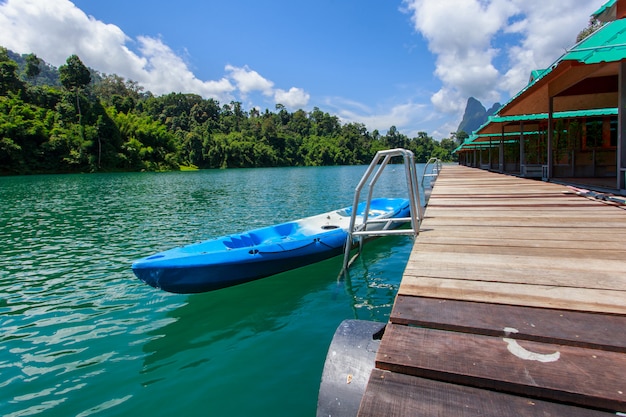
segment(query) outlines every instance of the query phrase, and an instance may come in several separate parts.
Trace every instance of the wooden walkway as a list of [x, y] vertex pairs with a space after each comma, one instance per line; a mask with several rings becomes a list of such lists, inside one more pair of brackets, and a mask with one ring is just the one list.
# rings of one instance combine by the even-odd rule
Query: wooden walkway
[[609, 416], [626, 409], [626, 209], [578, 196], [565, 186], [513, 177], [460, 166], [444, 166], [436, 183], [393, 308], [359, 412], [358, 416]]

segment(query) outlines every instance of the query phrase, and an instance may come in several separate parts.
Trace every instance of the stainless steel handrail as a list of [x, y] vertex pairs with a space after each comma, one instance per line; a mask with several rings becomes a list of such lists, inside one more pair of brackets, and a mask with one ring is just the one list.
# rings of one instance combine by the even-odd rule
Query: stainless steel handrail
[[[421, 203], [414, 155], [411, 151], [401, 148], [378, 151], [355, 189], [355, 193], [346, 243], [343, 266], [345, 272], [359, 255], [365, 236], [404, 235], [418, 236], [420, 223], [423, 217], [423, 208]], [[387, 165], [393, 157], [402, 157], [405, 170], [410, 208], [410, 217], [391, 219], [376, 219], [368, 220], [370, 205], [373, 194], [374, 187]], [[363, 215], [363, 224], [356, 225], [356, 217], [362, 189], [370, 179], [369, 190]], [[411, 222], [410, 229], [387, 230], [393, 222]], [[359, 252], [350, 260], [350, 254], [356, 236], [359, 240]], [[367, 224], [388, 222], [382, 229], [372, 230], [367, 230]]]
[[425, 165], [422, 173], [421, 182], [421, 188], [424, 194], [424, 200], [425, 206], [428, 204], [433, 187], [434, 183], [436, 180], [441, 170], [442, 164], [441, 160], [432, 156]]
[[[442, 163], [440, 159], [435, 157], [431, 157], [425, 165], [423, 170], [422, 177], [422, 187], [424, 187], [426, 178], [436, 178], [441, 170]], [[431, 170], [429, 172], [428, 169], [430, 166]]]

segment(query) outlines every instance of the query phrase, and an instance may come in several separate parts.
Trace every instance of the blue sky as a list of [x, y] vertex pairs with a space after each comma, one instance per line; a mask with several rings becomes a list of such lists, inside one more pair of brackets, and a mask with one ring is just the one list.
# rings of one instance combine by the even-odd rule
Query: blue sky
[[20, 53], [33, 52], [55, 66], [62, 65], [70, 54], [77, 54], [86, 65], [105, 73], [114, 73], [138, 82], [152, 93], [187, 92], [217, 99], [223, 104], [234, 100], [242, 102], [246, 110], [255, 107], [273, 110], [278, 102], [294, 112], [299, 108], [309, 111], [315, 107], [338, 116], [344, 122], [364, 123], [370, 131], [377, 129], [384, 135], [391, 125], [412, 138], [421, 130], [438, 139], [449, 136], [459, 125], [468, 96], [476, 97], [487, 107], [507, 100], [524, 86], [532, 69], [547, 67], [574, 43], [577, 33], [587, 25], [590, 14], [603, 4], [604, 0], [322, 0], [311, 2], [292, 0], [179, 0], [175, 2], [160, 0], [0, 0], [0, 45]]

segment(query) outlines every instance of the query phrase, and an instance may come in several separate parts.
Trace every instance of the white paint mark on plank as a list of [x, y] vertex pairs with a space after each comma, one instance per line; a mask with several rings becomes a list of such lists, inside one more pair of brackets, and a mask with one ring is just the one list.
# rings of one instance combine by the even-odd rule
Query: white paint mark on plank
[[[525, 360], [530, 360], [545, 363], [553, 362], [557, 361], [560, 357], [560, 352], [555, 352], [551, 354], [542, 354], [530, 351], [521, 346], [516, 340], [508, 337], [504, 337], [503, 340], [507, 344], [507, 348], [510, 353], [519, 358]], [[507, 327], [504, 328], [505, 336], [508, 336], [513, 333], [518, 333], [518, 329]]]

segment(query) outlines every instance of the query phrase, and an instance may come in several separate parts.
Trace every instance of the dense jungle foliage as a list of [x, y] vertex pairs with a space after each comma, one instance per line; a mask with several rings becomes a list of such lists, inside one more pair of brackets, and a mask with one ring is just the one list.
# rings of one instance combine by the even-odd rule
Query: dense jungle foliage
[[110, 171], [173, 170], [185, 166], [208, 168], [368, 164], [378, 150], [399, 147], [412, 149], [418, 162], [423, 162], [433, 155], [448, 161], [456, 144], [455, 139], [444, 139], [439, 143], [421, 131], [416, 138], [408, 138], [392, 126], [384, 136], [376, 131], [369, 133], [363, 124], [355, 123], [342, 124], [338, 118], [317, 108], [310, 112], [299, 110], [289, 113], [282, 104], [276, 105], [275, 111], [244, 110], [239, 102], [224, 104], [192, 94], [173, 93], [156, 97], [135, 82], [116, 75], [101, 74], [86, 67], [75, 54], [57, 69], [42, 61], [33, 54], [20, 56], [0, 47], [0, 174], [15, 174]]

